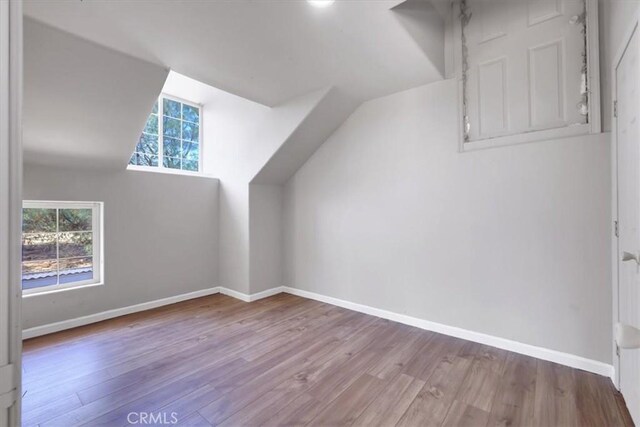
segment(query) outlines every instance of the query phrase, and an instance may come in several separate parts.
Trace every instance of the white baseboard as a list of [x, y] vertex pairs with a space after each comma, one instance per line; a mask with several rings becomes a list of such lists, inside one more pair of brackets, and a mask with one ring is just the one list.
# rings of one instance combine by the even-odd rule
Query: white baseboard
[[215, 287], [121, 308], [23, 330], [23, 340], [97, 322], [174, 303], [219, 293], [248, 302], [254, 301], [284, 292], [306, 298], [311, 299], [363, 313], [446, 335], [491, 346], [548, 361], [609, 377], [615, 378], [613, 366], [608, 364], [574, 355], [468, 330], [368, 306], [295, 288], [281, 286], [253, 294], [246, 294], [223, 287]]
[[613, 379], [615, 375], [613, 366], [605, 363], [566, 353], [498, 337], [438, 323], [347, 301], [291, 287], [280, 287], [283, 292], [311, 299], [382, 318], [450, 336], [495, 347], [516, 353], [521, 354], [602, 375]]
[[249, 300], [250, 302], [265, 298], [281, 293], [285, 292], [285, 287], [279, 287], [273, 288], [257, 293], [253, 294], [249, 296]]
[[284, 292], [284, 287], [277, 287], [266, 290], [258, 293], [250, 294], [246, 294], [230, 289], [224, 287], [220, 287], [220, 293], [234, 298], [239, 299], [245, 302], [252, 302], [278, 294]]
[[147, 302], [80, 317], [31, 328], [23, 330], [22, 335], [23, 339], [28, 339], [97, 322], [121, 316], [151, 309], [187, 300], [220, 293], [220, 287], [215, 287], [201, 290]]
[[230, 289], [222, 287], [220, 287], [220, 293], [224, 295], [230, 296], [245, 302], [250, 302], [251, 295], [246, 294]]
[[206, 289], [192, 292], [152, 301], [116, 309], [40, 326], [35, 327], [23, 330], [22, 338], [27, 339], [86, 325], [121, 316], [151, 309], [209, 295], [220, 293], [247, 302], [256, 301], [283, 292], [283, 287], [272, 288], [265, 291], [249, 295], [237, 291], [222, 287], [213, 287]]

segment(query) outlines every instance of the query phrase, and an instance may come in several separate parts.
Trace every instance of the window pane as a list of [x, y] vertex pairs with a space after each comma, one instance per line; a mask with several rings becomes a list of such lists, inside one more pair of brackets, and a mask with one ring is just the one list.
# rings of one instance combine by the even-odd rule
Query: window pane
[[66, 232], [59, 234], [59, 240], [58, 244], [59, 248], [59, 258], [83, 257], [92, 256], [92, 232]]
[[134, 153], [131, 158], [130, 163], [131, 164], [135, 165], [139, 165], [141, 161], [140, 156], [141, 158], [141, 155], [137, 153]]
[[138, 164], [141, 166], [158, 166], [158, 156], [156, 155], [139, 154], [141, 153], [138, 154]]
[[23, 211], [23, 232], [27, 233], [40, 232], [56, 232], [56, 209], [26, 208]]
[[144, 129], [143, 132], [150, 134], [158, 134], [158, 116], [154, 114], [151, 114], [148, 119]]
[[[23, 262], [22, 287], [23, 290], [53, 285], [57, 285], [57, 261], [53, 260], [48, 260], [50, 261], [35, 262], [36, 264], [31, 265], [32, 262]], [[44, 263], [46, 262], [50, 264], [40, 266], [36, 265], [39, 263]]]
[[198, 108], [189, 106], [190, 105], [183, 104], [183, 120], [186, 120], [195, 123], [199, 123], [199, 110]]
[[168, 99], [164, 99], [163, 115], [176, 118], [181, 118], [181, 103]]
[[59, 275], [59, 283], [66, 283], [89, 280], [93, 279], [93, 260], [89, 257], [83, 257], [81, 258], [75, 258], [60, 260]]
[[44, 260], [54, 259], [57, 257], [56, 244], [56, 233], [30, 233], [28, 234], [23, 234], [22, 243], [22, 257], [23, 261]]
[[165, 167], [175, 169], [179, 169], [181, 168], [180, 163], [180, 158], [168, 157], [164, 157], [163, 163]]
[[136, 152], [154, 155], [158, 153], [158, 135], [153, 135], [145, 134], [143, 133], [140, 138], [138, 143], [136, 147]]
[[181, 120], [165, 117], [163, 123], [164, 127], [163, 132], [165, 137], [180, 138], [181, 133], [180, 132], [180, 126]]
[[182, 164], [182, 168], [183, 170], [192, 171], [198, 171], [198, 161], [188, 160], [184, 160]]
[[[26, 229], [35, 230], [42, 229], [43, 217], [47, 217], [50, 224], [45, 227], [54, 230], [51, 232], [22, 232], [22, 286], [24, 290], [39, 288], [80, 281], [93, 283], [97, 276], [93, 267], [93, 232], [94, 210], [90, 207], [66, 207], [64, 208], [23, 208], [24, 223]], [[79, 206], [75, 204], [69, 206]]]
[[129, 163], [133, 165], [146, 166], [158, 166], [158, 155], [151, 155], [139, 153], [134, 153]]
[[52, 272], [57, 273], [57, 269], [58, 263], [56, 259], [51, 259], [47, 260], [27, 261], [22, 262], [22, 275], [32, 275], [42, 273], [47, 273]]
[[56, 260], [44, 260], [40, 261], [28, 261], [22, 263], [22, 288], [27, 289], [58, 284], [57, 283], [57, 267], [58, 265]]
[[164, 155], [168, 157], [179, 157], [181, 150], [180, 140], [172, 138], [164, 138]]
[[59, 209], [59, 231], [90, 231], [92, 228], [92, 209]]
[[182, 122], [182, 139], [188, 141], [199, 142], [199, 126], [195, 124], [187, 122]]
[[[148, 119], [145, 129], [140, 137], [134, 153], [131, 158], [129, 164], [141, 166], [159, 166], [159, 155], [160, 151], [164, 152], [163, 167], [174, 169], [198, 170], [200, 157], [199, 140], [199, 124], [201, 111], [199, 107], [182, 104], [181, 102], [162, 97], [162, 104], [159, 99], [154, 105], [152, 112]], [[162, 117], [162, 135], [158, 136], [160, 126], [158, 121]], [[162, 116], [158, 116], [158, 108], [162, 106]], [[181, 163], [189, 162], [186, 166]]]
[[22, 289], [24, 290], [42, 287], [49, 286], [57, 284], [57, 274], [51, 274], [51, 275], [40, 277], [27, 278], [23, 278], [22, 283]]
[[182, 148], [182, 155], [183, 159], [188, 160], [192, 160], [199, 161], [199, 144], [187, 141], [183, 141]]

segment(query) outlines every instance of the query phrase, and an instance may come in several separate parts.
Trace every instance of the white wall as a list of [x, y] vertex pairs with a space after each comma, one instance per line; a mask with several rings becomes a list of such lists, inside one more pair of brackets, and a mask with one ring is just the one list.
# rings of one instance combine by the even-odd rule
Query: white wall
[[637, 17], [640, 7], [640, 1], [636, 0], [609, 0], [599, 2], [600, 24], [600, 36], [601, 84], [602, 100], [603, 130], [611, 131], [612, 103], [612, 84], [611, 75], [614, 64], [615, 57], [626, 42], [624, 38], [628, 37], [628, 33]]
[[[601, 48], [602, 101], [603, 105], [603, 129], [612, 130], [612, 107], [613, 93], [612, 76], [614, 72], [615, 63], [625, 46], [637, 19], [640, 8], [640, 2], [636, 0], [613, 0], [600, 2], [601, 20], [600, 24]], [[614, 269], [612, 288], [612, 322], [616, 323], [619, 319], [618, 310], [617, 273]], [[612, 338], [611, 343], [614, 367], [619, 372], [619, 359], [615, 356], [616, 348]], [[615, 267], [618, 260], [617, 247], [613, 244], [611, 254], [612, 262]], [[612, 196], [612, 205], [617, 207], [617, 190], [614, 185]], [[612, 170], [614, 180], [617, 172]]]
[[216, 101], [207, 103], [203, 113], [203, 131], [205, 172], [212, 174], [220, 179], [220, 208], [218, 220], [220, 233], [219, 240], [219, 285], [241, 292], [248, 293], [249, 275], [249, 206], [248, 185], [255, 156], [261, 151], [257, 128], [269, 111], [268, 107], [227, 94], [227, 96]]
[[104, 286], [75, 289], [51, 294], [23, 297], [23, 325], [24, 329], [190, 292], [218, 285], [217, 245], [218, 241], [218, 183], [217, 179], [131, 171], [90, 171], [27, 165], [24, 174], [24, 198], [34, 200], [71, 200], [104, 202], [104, 257], [105, 265]]
[[202, 152], [204, 173], [220, 178], [219, 214], [217, 218], [220, 232], [219, 241], [219, 285], [244, 293], [250, 293], [250, 203], [249, 182], [320, 99], [323, 92], [318, 91], [275, 108], [267, 107], [178, 74], [171, 71], [162, 91], [202, 105], [203, 137]]
[[610, 363], [611, 315], [610, 260], [610, 147], [608, 134], [543, 142], [464, 153], [458, 153], [456, 81], [447, 80], [367, 102], [352, 115], [287, 183], [284, 196], [285, 262], [285, 285], [387, 310]]
[[219, 248], [220, 280], [219, 285], [244, 293], [255, 293], [250, 288], [250, 200], [249, 185], [250, 181], [288, 138], [304, 118], [308, 116], [322, 98], [326, 91], [317, 91], [292, 100], [278, 107], [271, 108], [228, 94], [214, 102], [208, 103], [203, 113], [205, 146], [204, 150], [205, 172], [212, 174], [220, 179], [220, 210], [219, 221], [220, 237]]
[[627, 32], [636, 18], [640, 5], [639, 0], [611, 0], [604, 3], [605, 7], [604, 27], [606, 32], [605, 34], [607, 42], [605, 48], [608, 52], [609, 64], [623, 42]]
[[283, 234], [282, 223], [282, 205], [283, 185], [265, 185], [251, 184], [249, 191], [249, 203], [250, 221], [249, 225], [250, 239], [250, 290], [252, 294], [283, 285], [282, 258], [282, 238]]

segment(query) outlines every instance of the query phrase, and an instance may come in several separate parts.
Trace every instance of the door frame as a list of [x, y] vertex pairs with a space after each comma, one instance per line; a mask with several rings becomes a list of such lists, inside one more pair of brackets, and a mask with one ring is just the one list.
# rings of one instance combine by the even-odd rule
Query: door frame
[[2, 289], [0, 300], [6, 300], [4, 305], [8, 310], [8, 323], [0, 333], [8, 335], [8, 362], [11, 370], [3, 380], [13, 382], [15, 402], [9, 408], [9, 425], [21, 425], [21, 355], [22, 351], [21, 314], [21, 288], [20, 283], [21, 251], [22, 159], [22, 92], [23, 70], [23, 27], [22, 0], [9, 0], [3, 4], [3, 26], [6, 30], [0, 48], [0, 55], [7, 66], [0, 75], [2, 87], [8, 89], [8, 98], [1, 101], [0, 112], [0, 120], [6, 131], [0, 135], [0, 235], [6, 236], [6, 240], [0, 243], [0, 264], [2, 268], [0, 280], [6, 284], [8, 289]]
[[[620, 250], [616, 227], [619, 220], [618, 167], [618, 156], [617, 117], [615, 117], [614, 105], [617, 100], [617, 75], [616, 70], [632, 38], [636, 31], [640, 31], [640, 9], [636, 13], [632, 21], [624, 33], [623, 38], [615, 53], [611, 66], [611, 141], [612, 192], [611, 208], [612, 210], [611, 233], [612, 288], [612, 322], [614, 326], [619, 320], [619, 258]], [[612, 356], [614, 371], [612, 379], [616, 389], [620, 390], [620, 358], [619, 353], [612, 330]]]

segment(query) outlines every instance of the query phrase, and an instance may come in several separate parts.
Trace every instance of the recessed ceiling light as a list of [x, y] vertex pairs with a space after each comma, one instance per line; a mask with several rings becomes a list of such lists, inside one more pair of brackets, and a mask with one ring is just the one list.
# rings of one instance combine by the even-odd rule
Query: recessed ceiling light
[[334, 3], [335, 0], [307, 0], [311, 5], [315, 7], [322, 8], [327, 7]]

